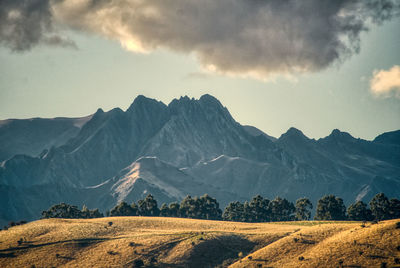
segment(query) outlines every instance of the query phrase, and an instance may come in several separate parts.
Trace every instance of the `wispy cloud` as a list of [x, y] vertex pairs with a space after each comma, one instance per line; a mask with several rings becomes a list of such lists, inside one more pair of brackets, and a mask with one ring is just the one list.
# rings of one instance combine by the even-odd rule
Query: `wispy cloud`
[[213, 76], [208, 72], [191, 72], [184, 76], [185, 81], [187, 79], [191, 79], [202, 80], [207, 79]]
[[[54, 32], [54, 25], [63, 25], [77, 30], [95, 33], [110, 39], [118, 40], [125, 49], [141, 53], [147, 53], [158, 48], [162, 48], [181, 53], [194, 54], [206, 70], [229, 75], [250, 76], [263, 79], [276, 75], [318, 71], [359, 51], [360, 45], [360, 33], [368, 28], [369, 23], [380, 23], [400, 14], [400, 2], [396, 0], [339, 0], [335, 1], [323, 0], [198, 0], [9, 0], [3, 0], [0, 5], [0, 14], [4, 19], [0, 23], [0, 36], [2, 44], [17, 50], [29, 49], [44, 40], [46, 34]], [[12, 19], [14, 12], [23, 14], [16, 20]]]
[[383, 97], [387, 97], [394, 96], [400, 99], [400, 66], [395, 64], [391, 69], [387, 70], [375, 70], [372, 78], [370, 81], [370, 88], [372, 93], [377, 96]]

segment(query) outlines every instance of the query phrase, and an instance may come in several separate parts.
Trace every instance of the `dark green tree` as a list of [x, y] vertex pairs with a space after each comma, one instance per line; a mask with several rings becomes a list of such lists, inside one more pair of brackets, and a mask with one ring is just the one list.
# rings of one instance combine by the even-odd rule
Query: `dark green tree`
[[247, 213], [249, 221], [254, 222], [265, 222], [270, 220], [270, 209], [269, 204], [270, 206], [270, 202], [268, 199], [264, 199], [261, 195], [257, 195], [252, 198], [252, 199], [248, 204], [247, 209]]
[[374, 196], [369, 203], [372, 214], [377, 221], [388, 219], [390, 218], [390, 214], [389, 212], [390, 206], [388, 198], [382, 193], [379, 193]]
[[396, 219], [400, 218], [400, 200], [394, 198], [389, 201], [389, 218], [392, 219]]
[[333, 195], [326, 195], [319, 200], [317, 205], [316, 214], [314, 218], [316, 220], [346, 220], [346, 208], [344, 204], [342, 199]]
[[138, 201], [139, 215], [144, 216], [157, 216], [159, 215], [159, 211], [158, 207], [157, 202], [151, 194], [148, 194], [145, 198], [144, 200], [140, 200]]
[[295, 210], [296, 208], [296, 220], [301, 221], [306, 221], [310, 219], [311, 217], [311, 211], [310, 211], [313, 207], [312, 203], [311, 202], [308, 198], [301, 198], [296, 201]]
[[199, 211], [197, 214], [199, 218], [204, 219], [213, 220], [217, 220], [221, 219], [222, 212], [220, 208], [219, 209], [219, 204], [215, 198], [213, 198], [207, 194], [205, 194], [195, 201], [200, 204], [196, 207], [198, 207]]
[[164, 202], [160, 208], [160, 211], [159, 216], [163, 217], [167, 217], [171, 216], [169, 214], [169, 208], [167, 204], [165, 203]]
[[82, 218], [97, 218], [104, 217], [104, 215], [97, 209], [89, 210], [86, 205], [83, 205], [82, 211], [81, 212]]
[[129, 205], [125, 202], [121, 202], [110, 211], [110, 216], [136, 216], [137, 214], [135, 210]]
[[178, 202], [174, 202], [170, 203], [168, 207], [169, 209], [169, 216], [172, 217], [178, 217], [180, 216], [179, 212], [180, 210], [180, 206]]
[[131, 202], [133, 203], [130, 205], [133, 211], [133, 215], [134, 214], [133, 216], [136, 216], [139, 215], [139, 208], [135, 202]]
[[290, 221], [294, 219], [294, 217], [295, 207], [293, 203], [284, 198], [277, 197], [269, 203], [269, 208], [271, 216], [271, 221]]
[[103, 213], [102, 213], [97, 209], [92, 209], [94, 210], [89, 210], [89, 218], [99, 218], [104, 217]]
[[193, 214], [192, 211], [195, 205], [194, 204], [195, 201], [194, 200], [190, 195], [188, 195], [181, 201], [180, 206], [179, 213], [180, 217], [187, 218], [191, 218]]
[[79, 210], [77, 206], [70, 205], [65, 203], [59, 203], [61, 204], [54, 205], [46, 211], [42, 211], [42, 218], [83, 218], [83, 214], [82, 214], [81, 210]]
[[254, 222], [255, 220], [254, 214], [253, 212], [253, 208], [250, 204], [250, 202], [246, 201], [245, 201], [243, 205], [243, 213], [242, 218], [244, 222]]
[[357, 202], [350, 205], [347, 210], [348, 218], [349, 220], [360, 221], [369, 221], [373, 219], [371, 210], [367, 208], [367, 204], [361, 201], [357, 201]]
[[179, 209], [179, 213], [180, 217], [192, 218], [199, 219], [210, 219], [217, 220], [221, 218], [222, 212], [216, 199], [211, 197], [207, 194], [200, 197], [196, 197], [192, 198], [191, 196], [186, 196], [181, 202]]
[[230, 221], [245, 221], [244, 212], [244, 205], [238, 201], [234, 202], [232, 202], [228, 204], [228, 205], [224, 210], [224, 212], [222, 216], [223, 220]]

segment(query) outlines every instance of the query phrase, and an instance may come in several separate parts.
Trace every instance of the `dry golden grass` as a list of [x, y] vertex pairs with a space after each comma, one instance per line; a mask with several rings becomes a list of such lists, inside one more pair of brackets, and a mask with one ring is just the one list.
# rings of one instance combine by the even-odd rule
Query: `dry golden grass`
[[400, 226], [397, 225], [400, 220], [392, 220], [374, 224], [368, 223], [363, 228], [361, 223], [355, 224], [330, 224], [315, 226], [311, 228], [301, 230], [277, 241], [243, 258], [230, 266], [233, 267], [400, 267]]
[[[344, 265], [355, 265], [359, 263], [363, 267], [372, 267], [386, 261], [389, 266], [394, 264], [395, 258], [400, 258], [399, 251], [395, 248], [400, 245], [400, 229], [395, 229], [395, 220], [373, 225], [369, 224], [363, 229], [360, 223], [332, 223], [313, 226], [314, 222], [266, 223], [239, 223], [172, 218], [144, 217], [115, 217], [83, 220], [77, 219], [49, 219], [32, 222], [25, 225], [12, 227], [8, 231], [0, 231], [0, 267], [64, 267], [133, 267], [135, 260], [141, 259], [146, 266], [167, 267], [214, 267], [221, 264], [225, 261], [224, 265], [237, 261], [231, 267], [337, 267], [342, 259]], [[298, 256], [303, 256], [305, 260], [299, 261]], [[239, 262], [239, 254], [242, 258]]]

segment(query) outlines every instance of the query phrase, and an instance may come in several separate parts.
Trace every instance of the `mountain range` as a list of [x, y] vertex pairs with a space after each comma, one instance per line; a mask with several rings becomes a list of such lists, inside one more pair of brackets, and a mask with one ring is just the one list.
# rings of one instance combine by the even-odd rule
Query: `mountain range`
[[42, 211], [56, 203], [64, 202], [80, 206], [84, 205], [106, 211], [121, 201], [133, 202], [150, 193], [160, 202], [179, 201], [187, 195], [201, 195], [207, 193], [216, 198], [223, 207], [231, 201], [245, 201], [258, 194], [271, 199], [278, 195], [293, 201], [300, 197], [309, 197], [314, 203], [325, 194], [334, 194], [342, 197], [347, 204], [357, 200], [369, 201], [372, 196], [381, 191], [390, 197], [400, 197], [400, 130], [381, 134], [372, 141], [355, 138], [348, 133], [335, 129], [329, 136], [317, 140], [306, 137], [299, 129], [291, 128], [277, 139], [252, 126], [244, 126], [235, 121], [227, 109], [214, 96], [204, 95], [198, 100], [184, 96], [167, 104], [139, 95], [126, 111], [116, 108], [106, 112], [99, 108], [93, 115], [80, 118], [28, 119], [11, 119], [0, 121], [0, 224], [13, 220], [28, 220], [37, 219]]

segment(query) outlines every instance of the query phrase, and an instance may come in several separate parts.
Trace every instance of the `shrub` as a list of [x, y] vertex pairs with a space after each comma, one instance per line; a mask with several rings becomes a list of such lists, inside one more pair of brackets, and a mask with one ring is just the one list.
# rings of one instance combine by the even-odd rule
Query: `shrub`
[[133, 266], [134, 267], [136, 268], [137, 267], [143, 267], [144, 265], [144, 264], [143, 260], [139, 259], [136, 259], [135, 261], [134, 259]]

